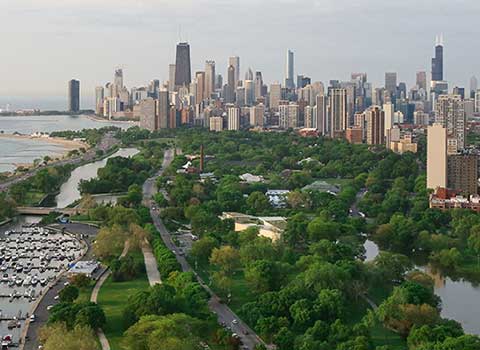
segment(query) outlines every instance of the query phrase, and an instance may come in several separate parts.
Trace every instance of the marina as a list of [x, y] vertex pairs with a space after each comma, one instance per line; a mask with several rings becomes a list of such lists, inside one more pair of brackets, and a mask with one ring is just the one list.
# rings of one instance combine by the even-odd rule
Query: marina
[[49, 288], [56, 284], [59, 276], [70, 268], [85, 252], [87, 248], [83, 241], [77, 237], [70, 234], [41, 227], [34, 223], [25, 223], [31, 220], [35, 222], [37, 218], [27, 217], [23, 219], [13, 223], [2, 230], [3, 232], [0, 236], [0, 338], [9, 337], [10, 341], [9, 347], [13, 347], [17, 344], [21, 335], [26, 321], [35, 322], [35, 316], [31, 311]]

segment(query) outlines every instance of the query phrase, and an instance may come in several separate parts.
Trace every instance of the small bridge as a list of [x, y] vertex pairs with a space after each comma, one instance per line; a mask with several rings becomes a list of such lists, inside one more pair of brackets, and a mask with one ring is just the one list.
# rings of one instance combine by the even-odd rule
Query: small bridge
[[17, 210], [18, 214], [25, 215], [48, 215], [52, 212], [57, 212], [66, 215], [71, 215], [69, 216], [81, 214], [85, 212], [86, 211], [81, 209], [75, 208], [62, 208], [40, 207], [17, 207]]

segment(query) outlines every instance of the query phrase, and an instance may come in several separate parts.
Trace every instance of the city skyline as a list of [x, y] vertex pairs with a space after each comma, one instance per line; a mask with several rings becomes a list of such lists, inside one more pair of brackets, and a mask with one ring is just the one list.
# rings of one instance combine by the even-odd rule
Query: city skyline
[[[417, 3], [387, 4], [374, 0], [367, 1], [375, 19], [370, 19], [360, 5], [334, 2], [304, 1], [301, 6], [291, 1], [286, 1], [270, 15], [267, 10], [272, 4], [269, 0], [259, 4], [249, 1], [238, 5], [215, 1], [204, 1], [197, 3], [182, 1], [177, 3], [144, 1], [133, 6], [121, 1], [116, 9], [107, 6], [110, 2], [98, 6], [91, 1], [62, 3], [50, 0], [38, 4], [28, 0], [22, 0], [0, 5], [2, 24], [7, 39], [4, 45], [7, 49], [0, 67], [0, 72], [9, 85], [0, 88], [0, 96], [63, 97], [65, 81], [75, 78], [82, 82], [82, 96], [88, 105], [93, 105], [93, 90], [99, 80], [108, 81], [113, 67], [123, 67], [127, 86], [141, 86], [152, 79], [168, 80], [168, 65], [175, 62], [175, 46], [179, 40], [179, 27], [182, 26], [182, 39], [191, 45], [192, 73], [203, 69], [205, 60], [215, 60], [217, 72], [225, 76], [230, 56], [240, 56], [242, 69], [240, 76], [250, 67], [255, 71], [261, 71], [265, 82], [284, 81], [285, 53], [290, 48], [295, 54], [295, 73], [308, 75], [314, 81], [327, 81], [331, 79], [347, 79], [351, 72], [366, 72], [374, 85], [381, 85], [385, 72], [398, 72], [398, 81], [413, 85], [416, 71], [429, 70], [435, 36], [443, 33], [446, 50], [445, 59], [445, 78], [452, 85], [467, 86], [471, 76], [476, 75], [475, 54], [470, 46], [476, 36], [468, 27], [469, 19], [480, 6], [470, 0], [449, 8], [446, 1]], [[216, 21], [206, 30], [202, 24], [214, 15], [208, 4], [215, 4], [221, 13], [244, 16], [256, 7], [255, 13], [245, 17], [245, 24], [240, 31], [227, 27], [228, 18]], [[372, 42], [370, 33], [383, 23], [389, 23], [389, 38], [384, 37], [377, 32], [377, 41]], [[255, 36], [250, 21], [268, 29], [264, 38]], [[290, 32], [286, 19], [304, 18], [302, 25]], [[119, 37], [114, 36], [108, 50], [104, 50], [105, 35], [117, 33]], [[161, 10], [171, 11], [170, 19], [154, 20]], [[24, 21], [40, 24], [37, 34], [29, 26], [19, 29]], [[33, 50], [41, 52], [33, 63], [30, 54]], [[446, 28], [439, 19], [448, 17], [450, 25]], [[64, 21], [73, 18], [75, 26], [65, 26]], [[77, 57], [69, 59], [74, 48], [78, 49]], [[170, 20], [180, 14], [184, 14], [181, 21]], [[145, 35], [156, 31], [162, 35]], [[337, 23], [331, 26], [333, 14]], [[397, 21], [390, 21], [393, 12]], [[406, 18], [410, 26], [406, 33]], [[214, 35], [217, 45], [211, 45]], [[155, 63], [137, 64], [142, 61]], [[269, 30], [276, 35], [267, 35]]]

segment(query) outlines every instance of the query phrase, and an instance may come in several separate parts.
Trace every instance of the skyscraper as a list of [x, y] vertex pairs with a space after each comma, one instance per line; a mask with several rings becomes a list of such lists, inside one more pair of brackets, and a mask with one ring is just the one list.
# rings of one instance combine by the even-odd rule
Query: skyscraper
[[184, 42], [178, 44], [176, 48], [176, 57], [175, 80], [175, 88], [177, 89], [180, 87], [184, 86], [188, 87], [191, 82], [191, 70], [190, 51], [190, 47], [188, 43]]
[[196, 93], [196, 98], [197, 103], [201, 103], [205, 98], [205, 72], [201, 71], [197, 72], [196, 73], [197, 86]]
[[387, 136], [387, 134], [388, 130], [392, 129], [394, 122], [393, 124], [394, 116], [394, 106], [391, 102], [387, 102], [387, 103], [383, 105], [384, 115], [385, 120], [384, 124], [385, 132], [385, 136]]
[[427, 188], [435, 190], [439, 187], [443, 188], [447, 188], [447, 130], [440, 124], [436, 123], [433, 125], [428, 127], [427, 138]]
[[207, 61], [206, 60], [205, 73], [205, 98], [209, 99], [211, 98], [211, 94], [215, 91], [215, 81], [216, 77], [215, 72], [215, 61], [211, 60]]
[[170, 91], [174, 91], [175, 89], [175, 81], [176, 65], [174, 64], [170, 64], [169, 67], [169, 75], [168, 90]]
[[385, 73], [385, 89], [389, 92], [391, 97], [393, 98], [396, 96], [397, 86], [397, 73], [395, 72], [389, 72]]
[[95, 90], [95, 110], [97, 115], [101, 115], [102, 114], [104, 95], [104, 90], [103, 86], [97, 86]]
[[240, 80], [240, 57], [236, 56], [233, 56], [229, 57], [229, 66], [233, 66], [235, 70], [234, 85], [235, 89], [238, 85], [238, 81]]
[[273, 110], [278, 110], [279, 102], [282, 98], [282, 91], [281, 84], [277, 82], [270, 84], [270, 98], [269, 107]]
[[427, 81], [426, 72], [424, 71], [420, 71], [416, 73], [416, 84], [419, 89], [427, 90]]
[[119, 68], [115, 70], [114, 77], [114, 84], [117, 88], [117, 90], [119, 90], [124, 87], [123, 76], [123, 70], [120, 68]]
[[365, 112], [366, 116], [367, 130], [367, 144], [372, 145], [380, 145], [385, 143], [385, 114], [380, 107], [376, 106], [372, 106]]
[[294, 81], [294, 55], [293, 51], [289, 50], [287, 52], [286, 70], [285, 87], [289, 89], [293, 89], [295, 88]]
[[226, 103], [231, 103], [235, 102], [235, 91], [236, 87], [235, 78], [235, 69], [233, 65], [229, 65], [228, 70], [227, 85], [226, 83], [225, 90], [225, 94], [224, 98]]
[[321, 135], [327, 135], [329, 131], [329, 126], [327, 110], [327, 97], [322, 94], [316, 96], [315, 101], [315, 105], [313, 111], [313, 123], [312, 127], [317, 129]]
[[169, 127], [169, 111], [170, 107], [169, 102], [169, 93], [168, 91], [163, 89], [159, 91], [159, 97], [157, 101], [156, 102], [156, 107], [157, 125], [158, 129], [165, 129]]
[[254, 82], [251, 80], [246, 80], [244, 81], [245, 95], [245, 104], [249, 106], [253, 105], [255, 100], [255, 93]]
[[475, 94], [478, 88], [478, 79], [474, 76], [472, 76], [470, 80], [470, 92], [469, 96], [470, 98], [474, 98], [475, 96]]
[[442, 81], [444, 80], [443, 73], [443, 38], [444, 37], [440, 36], [436, 38], [435, 53], [435, 57], [432, 58], [432, 81]]
[[245, 80], [253, 80], [253, 72], [251, 68], [248, 68], [247, 72], [245, 74]]
[[262, 96], [263, 81], [262, 74], [262, 73], [258, 71], [255, 73], [254, 90], [254, 101], [255, 101]]
[[228, 130], [240, 130], [240, 108], [236, 107], [230, 107], [227, 112], [228, 116]]
[[329, 99], [328, 107], [330, 123], [330, 136], [334, 138], [342, 137], [348, 125], [347, 102], [347, 94], [346, 89], [340, 88], [336, 88], [330, 87], [328, 90], [328, 101]]
[[449, 153], [454, 153], [465, 148], [466, 132], [466, 125], [464, 103], [460, 95], [455, 95], [451, 94], [449, 95], [440, 95], [436, 101], [435, 112], [435, 121], [446, 128], [448, 141], [449, 145], [456, 145], [456, 147], [449, 147]]
[[67, 107], [68, 111], [73, 112], [78, 112], [80, 109], [80, 81], [73, 79], [68, 82], [68, 102]]

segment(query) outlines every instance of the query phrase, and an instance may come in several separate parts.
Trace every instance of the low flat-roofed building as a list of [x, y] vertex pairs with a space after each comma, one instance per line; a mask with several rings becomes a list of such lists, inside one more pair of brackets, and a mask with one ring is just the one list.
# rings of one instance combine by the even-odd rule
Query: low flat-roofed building
[[274, 242], [281, 238], [282, 233], [286, 228], [287, 223], [286, 218], [278, 216], [272, 217], [264, 216], [266, 217], [258, 217], [250, 215], [234, 212], [224, 212], [221, 217], [221, 219], [232, 219], [235, 224], [235, 231], [240, 232], [252, 227], [258, 228], [260, 236], [270, 238]]
[[98, 269], [100, 265], [98, 261], [79, 261], [74, 265], [72, 266], [68, 272], [70, 274], [84, 274], [89, 277], [92, 277], [93, 273]]

